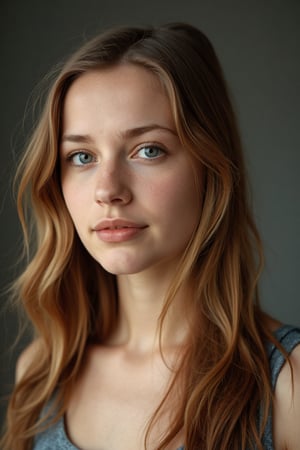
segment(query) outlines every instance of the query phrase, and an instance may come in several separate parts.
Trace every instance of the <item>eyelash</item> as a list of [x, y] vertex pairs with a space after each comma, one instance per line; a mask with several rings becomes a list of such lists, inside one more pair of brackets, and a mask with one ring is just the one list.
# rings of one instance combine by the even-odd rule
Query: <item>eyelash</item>
[[162, 156], [166, 153], [165, 150], [158, 145], [154, 144], [142, 144], [144, 145], [140, 146], [136, 153], [137, 154], [138, 154], [143, 150], [149, 149], [153, 149], [158, 150], [160, 154], [151, 158], [143, 158], [141, 159], [152, 160], [157, 159]]
[[[67, 156], [67, 161], [71, 163], [76, 166], [83, 166], [93, 163], [95, 159], [95, 157], [93, 157], [93, 155], [88, 152], [84, 151], [77, 151]], [[87, 156], [91, 157], [93, 161], [88, 162], [85, 164], [83, 163], [79, 164], [75, 164], [74, 161], [75, 157], [79, 157], [81, 155]]]
[[[74, 165], [75, 166], [79, 167], [83, 167], [88, 165], [96, 161], [96, 159], [92, 154], [87, 151], [81, 151], [83, 150], [74, 152], [67, 156], [67, 161]], [[159, 152], [159, 154], [153, 157], [139, 157], [142, 159], [151, 161], [159, 158], [163, 156], [166, 152], [161, 146], [154, 144], [144, 144], [138, 148], [134, 155], [138, 155], [141, 151], [149, 149], [153, 150], [153, 149]], [[75, 163], [74, 161], [76, 157], [81, 157], [79, 156], [89, 157], [92, 159], [91, 160], [87, 162]]]

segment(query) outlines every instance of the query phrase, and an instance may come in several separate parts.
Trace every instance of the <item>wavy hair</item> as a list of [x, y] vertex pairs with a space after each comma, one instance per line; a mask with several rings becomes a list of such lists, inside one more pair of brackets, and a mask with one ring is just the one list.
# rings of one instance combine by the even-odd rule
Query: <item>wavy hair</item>
[[[58, 151], [61, 129], [61, 118], [64, 99], [70, 85], [85, 72], [119, 64], [136, 64], [144, 67], [159, 77], [169, 97], [178, 135], [185, 150], [193, 158], [197, 182], [203, 196], [199, 225], [183, 255], [180, 266], [168, 293], [161, 316], [160, 329], [176, 292], [183, 283], [188, 283], [192, 290], [191, 305], [195, 312], [187, 348], [165, 396], [149, 424], [145, 439], [145, 449], [153, 426], [166, 402], [180, 382], [181, 395], [169, 427], [157, 445], [158, 450], [164, 450], [183, 429], [186, 450], [237, 450], [256, 447], [262, 450], [261, 437], [272, 397], [269, 375], [269, 365], [265, 350], [265, 339], [274, 340], [266, 325], [266, 318], [258, 303], [257, 286], [262, 264], [261, 242], [250, 211], [246, 177], [238, 128], [222, 71], [213, 47], [202, 32], [188, 24], [170, 24], [156, 28], [119, 28], [104, 32], [87, 43], [65, 63], [51, 88], [41, 117], [18, 169], [18, 209], [25, 236], [25, 242], [32, 255], [26, 268], [14, 285], [15, 294], [30, 320], [40, 344], [26, 373], [14, 389], [8, 408], [6, 433], [3, 440], [4, 450], [29, 450], [34, 436], [46, 424], [40, 417], [41, 408], [55, 395], [55, 421], [64, 415], [73, 384], [84, 362], [85, 349], [89, 341], [105, 342], [117, 324], [118, 298], [115, 278], [92, 259], [79, 240], [64, 202], [61, 190]], [[264, 412], [260, 428], [257, 423], [258, 412], [261, 406]]]

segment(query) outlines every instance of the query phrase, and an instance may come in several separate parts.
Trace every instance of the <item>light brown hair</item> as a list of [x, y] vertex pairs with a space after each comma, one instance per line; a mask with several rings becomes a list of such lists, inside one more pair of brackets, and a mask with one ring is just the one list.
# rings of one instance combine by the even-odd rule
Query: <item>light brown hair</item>
[[[116, 325], [118, 300], [115, 278], [94, 261], [82, 245], [75, 231], [61, 193], [58, 153], [64, 97], [72, 82], [85, 72], [124, 63], [141, 65], [159, 77], [169, 97], [179, 138], [184, 148], [193, 158], [196, 168], [201, 166], [201, 182], [202, 198], [200, 223], [184, 255], [167, 297], [160, 324], [161, 328], [175, 292], [186, 281], [192, 288], [191, 305], [195, 312], [186, 353], [162, 403], [170, 396], [177, 383], [181, 383], [182, 395], [169, 427], [157, 445], [158, 450], [164, 449], [180, 431], [184, 430], [186, 450], [238, 450], [256, 445], [261, 450], [261, 434], [272, 396], [269, 375], [269, 366], [264, 344], [273, 338], [266, 326], [266, 318], [258, 303], [257, 284], [261, 269], [261, 243], [250, 211], [245, 170], [238, 128], [220, 65], [211, 44], [202, 32], [188, 24], [172, 24], [155, 28], [122, 28], [110, 30], [91, 40], [68, 60], [58, 75], [50, 91], [41, 117], [19, 167], [18, 209], [28, 247], [34, 249], [30, 262], [15, 284], [15, 293], [31, 322], [41, 344], [26, 374], [16, 386], [9, 404], [6, 434], [3, 441], [5, 450], [29, 450], [34, 436], [43, 424], [39, 417], [42, 408], [55, 395], [56, 420], [64, 414], [73, 383], [83, 363], [86, 345], [91, 339], [104, 344]], [[260, 406], [264, 412], [261, 430], [257, 426], [257, 416]], [[28, 236], [27, 205], [33, 225], [33, 232]], [[160, 413], [158, 409], [146, 433], [145, 447], [153, 424]]]

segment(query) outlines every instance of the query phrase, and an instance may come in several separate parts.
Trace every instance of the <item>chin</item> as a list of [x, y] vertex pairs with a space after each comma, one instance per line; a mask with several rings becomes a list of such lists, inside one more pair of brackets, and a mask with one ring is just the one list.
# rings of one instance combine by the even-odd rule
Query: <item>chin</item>
[[137, 274], [142, 272], [144, 271], [136, 269], [132, 268], [120, 267], [115, 268], [117, 267], [106, 266], [101, 264], [101, 265], [105, 271], [111, 274], [116, 276], [123, 275], [132, 275]]
[[128, 262], [128, 261], [123, 262], [119, 259], [118, 261], [117, 257], [114, 261], [109, 262], [107, 261], [100, 260], [96, 258], [96, 260], [102, 267], [105, 271], [112, 274], [117, 276], [120, 275], [128, 275], [140, 273], [144, 271], [145, 270], [147, 270], [148, 266], [146, 265], [137, 264], [137, 261], [132, 262]]
[[146, 254], [145, 250], [139, 252], [135, 251], [133, 252], [121, 251], [111, 252], [108, 254], [91, 252], [91, 256], [100, 264], [105, 271], [114, 275], [130, 275], [146, 273], [155, 277], [159, 276], [170, 269], [174, 270], [175, 265], [177, 265], [180, 255], [174, 252], [170, 255], [158, 254], [152, 251], [152, 255]]

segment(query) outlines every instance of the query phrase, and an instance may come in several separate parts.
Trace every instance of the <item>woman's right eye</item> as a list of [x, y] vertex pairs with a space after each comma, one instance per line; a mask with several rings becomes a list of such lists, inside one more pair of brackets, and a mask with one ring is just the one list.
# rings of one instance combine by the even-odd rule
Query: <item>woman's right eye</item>
[[86, 152], [77, 152], [70, 155], [69, 155], [68, 159], [73, 165], [78, 166], [82, 166], [90, 164], [94, 162], [94, 157], [90, 154]]

